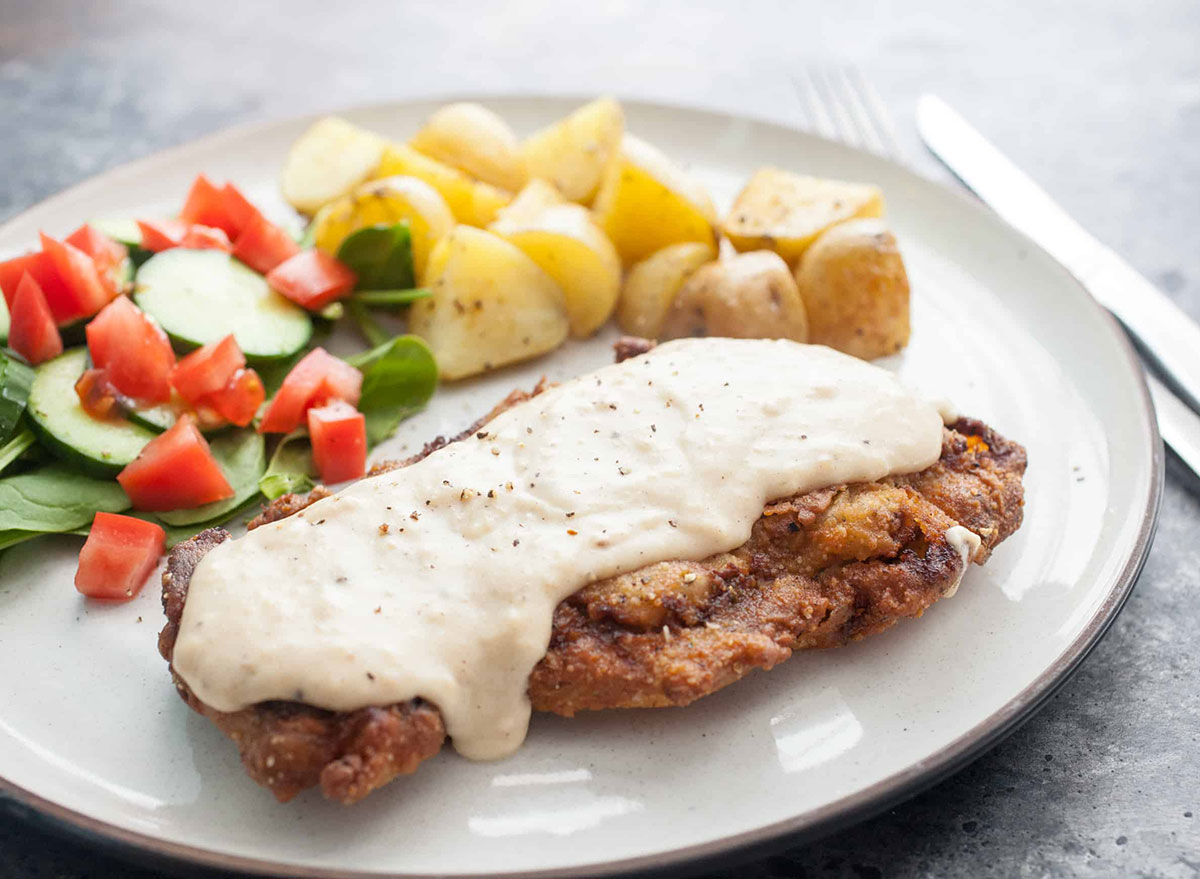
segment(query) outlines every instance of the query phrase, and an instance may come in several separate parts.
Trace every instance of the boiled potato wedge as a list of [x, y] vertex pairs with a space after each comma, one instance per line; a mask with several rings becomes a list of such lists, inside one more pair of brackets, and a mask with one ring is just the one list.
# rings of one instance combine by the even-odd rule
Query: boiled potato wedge
[[864, 359], [870, 359], [896, 353], [908, 343], [910, 331], [909, 314], [910, 289], [905, 267], [894, 236], [881, 219], [863, 219], [840, 224], [823, 233], [804, 254], [796, 271], [796, 281], [808, 312], [810, 340]]
[[351, 194], [340, 198], [323, 209], [314, 220], [314, 243], [317, 248], [332, 255], [336, 253], [343, 240], [354, 231], [374, 224], [392, 224], [406, 220], [411, 235], [413, 263], [418, 282], [423, 279], [429, 255], [436, 242], [450, 232], [456, 223], [449, 207], [439, 193], [428, 184], [414, 177], [394, 176], [362, 184]]
[[696, 336], [719, 336], [741, 338], [784, 338], [802, 342], [809, 339], [807, 313], [791, 271], [780, 256], [770, 251], [756, 251], [709, 263], [699, 268], [687, 278], [668, 311], [659, 337], [665, 339]]
[[761, 168], [753, 175], [736, 199], [723, 225], [724, 234], [739, 251], [767, 249], [778, 253], [792, 266], [822, 232], [838, 223], [857, 218], [883, 216], [884, 206], [881, 190], [877, 186], [803, 176], [771, 168]]
[[381, 161], [387, 144], [383, 138], [337, 117], [326, 117], [314, 123], [292, 146], [285, 160], [281, 177], [281, 187], [284, 198], [299, 212], [312, 215], [324, 205], [346, 194], [374, 175]]
[[406, 144], [390, 144], [384, 151], [376, 176], [383, 177], [398, 175], [412, 176], [425, 181], [442, 195], [458, 222], [484, 228], [495, 219], [500, 209], [512, 201], [511, 193], [486, 183], [473, 179], [464, 172], [424, 155]]
[[549, 182], [536, 178], [531, 180], [517, 195], [512, 202], [500, 210], [495, 221], [490, 226], [495, 227], [503, 224], [512, 225], [521, 225], [531, 221], [546, 208], [556, 205], [568, 204], [566, 200], [558, 190]]
[[506, 122], [493, 112], [476, 103], [461, 102], [446, 105], [437, 110], [409, 142], [411, 147], [429, 157], [458, 169], [481, 181], [509, 191], [518, 191], [528, 179], [518, 139]]
[[616, 316], [620, 329], [627, 334], [649, 339], [658, 338], [667, 314], [677, 294], [688, 277], [703, 265], [714, 260], [718, 254], [711, 244], [700, 242], [684, 242], [667, 246], [634, 265], [627, 275], [621, 290]]
[[557, 348], [567, 337], [569, 325], [562, 292], [556, 283], [517, 247], [488, 231], [460, 225], [435, 245], [427, 266], [426, 283], [433, 295], [412, 305], [409, 316], [409, 330], [425, 339], [433, 351], [442, 378], [452, 380], [474, 375], [500, 366], [534, 357]]
[[562, 288], [572, 335], [582, 338], [592, 335], [614, 311], [621, 284], [621, 261], [613, 245], [594, 222], [588, 210], [578, 204], [559, 204], [547, 206], [525, 218], [520, 216], [515, 220], [504, 212], [491, 229], [519, 248], [545, 271]]
[[549, 181], [569, 200], [590, 204], [608, 168], [617, 156], [624, 131], [623, 109], [613, 98], [600, 98], [580, 108], [556, 123], [529, 136], [522, 147], [525, 168], [531, 176]]
[[626, 266], [632, 265], [668, 245], [686, 241], [695, 241], [716, 245], [716, 212], [709, 194], [656, 148], [628, 133], [623, 138], [620, 154], [607, 173], [593, 205], [602, 229], [608, 234]]

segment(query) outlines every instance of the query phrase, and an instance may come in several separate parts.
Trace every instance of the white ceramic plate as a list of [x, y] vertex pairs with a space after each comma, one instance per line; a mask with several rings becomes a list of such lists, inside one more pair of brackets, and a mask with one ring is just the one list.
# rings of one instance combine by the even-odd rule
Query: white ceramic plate
[[[154, 644], [163, 617], [153, 584], [128, 605], [102, 606], [86, 602], [71, 588], [77, 538], [48, 539], [10, 549], [0, 560], [0, 789], [18, 804], [92, 834], [158, 855], [250, 871], [296, 876], [544, 874], [560, 876], [636, 870], [717, 856], [786, 836], [793, 841], [878, 810], [960, 766], [1030, 714], [1084, 656], [1121, 608], [1147, 550], [1160, 490], [1162, 455], [1142, 380], [1127, 343], [1069, 275], [1035, 246], [977, 205], [879, 159], [775, 125], [722, 115], [630, 102], [628, 126], [692, 168], [724, 208], [751, 171], [763, 164], [882, 184], [915, 288], [912, 344], [892, 365], [905, 377], [1028, 446], [1026, 524], [984, 567], [971, 570], [955, 598], [936, 604], [924, 617], [845, 649], [798, 656], [769, 674], [759, 674], [683, 710], [605, 712], [572, 720], [536, 716], [526, 745], [513, 759], [491, 764], [466, 762], [449, 750], [353, 808], [334, 806], [313, 793], [281, 806], [244, 776], [233, 745], [178, 700]], [[34, 241], [38, 228], [63, 234], [90, 217], [176, 210], [197, 171], [235, 180], [263, 203], [282, 210], [274, 186], [282, 158], [309, 118], [231, 130], [107, 173], [35, 207], [0, 229], [0, 253], [16, 252]], [[530, 386], [543, 373], [562, 378], [611, 360], [607, 337], [570, 346], [537, 362], [439, 392], [428, 411], [406, 423], [388, 452], [464, 426], [515, 386]], [[399, 138], [413, 131], [436, 102], [381, 105], [346, 112], [351, 120]], [[533, 131], [579, 102], [568, 99], [489, 100], [521, 132]]]

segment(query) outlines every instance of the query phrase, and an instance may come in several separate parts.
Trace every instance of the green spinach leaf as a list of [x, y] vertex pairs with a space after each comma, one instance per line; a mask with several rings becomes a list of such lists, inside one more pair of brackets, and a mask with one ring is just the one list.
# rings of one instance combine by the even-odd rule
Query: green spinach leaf
[[10, 352], [0, 350], [0, 444], [7, 443], [18, 431], [22, 416], [25, 411], [35, 373], [32, 367], [12, 356]]
[[301, 428], [291, 432], [281, 438], [272, 455], [266, 471], [259, 481], [259, 490], [270, 501], [288, 493], [306, 491], [313, 486], [316, 474], [311, 455], [311, 446], [306, 430]]
[[373, 446], [390, 436], [400, 421], [424, 408], [434, 391], [437, 383], [437, 368], [432, 353], [424, 341], [412, 334], [395, 337], [373, 349], [349, 359], [351, 363], [363, 372], [362, 391], [358, 407], [365, 415], [368, 443]]
[[391, 307], [408, 304], [432, 296], [432, 291], [427, 288], [416, 287], [415, 288], [388, 290], [366, 290], [351, 294], [352, 301], [373, 307]]
[[61, 465], [51, 465], [0, 480], [0, 531], [64, 532], [90, 525], [96, 511], [118, 513], [130, 508], [130, 500], [115, 481], [88, 477]]
[[339, 247], [336, 257], [357, 274], [356, 290], [387, 290], [412, 288], [415, 283], [410, 230], [406, 220], [395, 224], [378, 224], [358, 229], [346, 237]]
[[259, 493], [259, 480], [266, 468], [264, 438], [254, 430], [242, 429], [220, 434], [210, 441], [210, 447], [214, 456], [235, 492], [232, 497], [191, 509], [175, 510], [157, 513], [156, 518], [166, 525], [177, 527], [193, 525], [227, 516]]

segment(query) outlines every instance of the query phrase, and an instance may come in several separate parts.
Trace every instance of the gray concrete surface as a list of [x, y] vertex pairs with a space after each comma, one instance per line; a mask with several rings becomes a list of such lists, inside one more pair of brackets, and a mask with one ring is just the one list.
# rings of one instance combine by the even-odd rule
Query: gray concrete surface
[[[934, 89], [959, 107], [1088, 226], [1200, 318], [1200, 5], [1193, 0], [1010, 2], [677, 2], [514, 0], [508, 3], [314, 2], [95, 0], [0, 0], [0, 218], [103, 169], [236, 122], [378, 99], [463, 91], [610, 92], [710, 106], [797, 122], [802, 118], [789, 76], [805, 64], [853, 63], [863, 68], [895, 111], [905, 146], [931, 176], [942, 173], [918, 147], [911, 112], [919, 92]], [[1070, 683], [1025, 727], [965, 771], [886, 814], [810, 845], [713, 876], [780, 877], [1129, 876], [1188, 877], [1200, 874], [1200, 665], [1197, 661], [1199, 497], [1188, 475], [1172, 460], [1158, 539], [1135, 594], [1112, 631]], [[70, 879], [158, 876], [8, 818], [0, 818], [0, 875]]]

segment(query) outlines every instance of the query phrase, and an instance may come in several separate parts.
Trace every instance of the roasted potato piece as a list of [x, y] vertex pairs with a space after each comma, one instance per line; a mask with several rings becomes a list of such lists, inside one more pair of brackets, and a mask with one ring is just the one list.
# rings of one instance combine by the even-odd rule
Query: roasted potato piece
[[473, 179], [464, 172], [424, 155], [406, 144], [391, 144], [386, 147], [376, 173], [378, 177], [398, 175], [412, 176], [425, 181], [442, 195], [458, 222], [484, 228], [495, 219], [500, 209], [512, 202], [511, 194], [487, 183]]
[[910, 290], [905, 267], [894, 236], [881, 219], [863, 219], [840, 224], [823, 233], [804, 254], [795, 273], [798, 288], [807, 308], [810, 342], [826, 345], [865, 360], [896, 353], [907, 344], [910, 332], [909, 315]]
[[525, 184], [527, 176], [518, 139], [506, 122], [493, 112], [476, 103], [462, 102], [447, 105], [434, 112], [409, 143], [411, 147], [429, 157], [458, 169], [481, 181], [509, 191], [517, 191]]
[[613, 98], [601, 98], [583, 106], [558, 122], [529, 136], [521, 148], [529, 176], [550, 181], [567, 199], [586, 204], [591, 202], [609, 166], [617, 156], [624, 130], [623, 110]]
[[621, 283], [621, 262], [615, 248], [593, 220], [587, 208], [571, 203], [551, 205], [537, 211], [527, 210], [524, 216], [516, 211], [524, 193], [490, 228], [518, 247], [556, 281], [563, 292], [572, 335], [583, 338], [591, 335], [607, 320], [615, 307]]
[[761, 168], [753, 175], [736, 199], [723, 225], [723, 232], [739, 251], [767, 249], [778, 253], [792, 266], [823, 231], [838, 223], [855, 218], [883, 216], [883, 195], [877, 186], [802, 176], [771, 168]]
[[350, 233], [367, 226], [383, 223], [391, 224], [407, 220], [411, 236], [414, 268], [418, 281], [424, 277], [427, 261], [434, 244], [454, 227], [454, 218], [447, 204], [437, 191], [423, 181], [413, 177], [395, 176], [362, 184], [354, 192], [335, 201], [322, 210], [314, 220], [314, 242], [317, 249], [335, 255], [342, 242]]
[[409, 330], [425, 339], [433, 351], [442, 379], [458, 379], [545, 353], [558, 347], [566, 338], [569, 326], [562, 292], [556, 283], [517, 247], [488, 231], [460, 225], [435, 245], [427, 266], [426, 284], [432, 291], [432, 296], [412, 304], [409, 317]]
[[684, 283], [667, 314], [659, 338], [666, 339], [691, 336], [719, 336], [743, 338], [785, 338], [803, 342], [808, 340], [808, 324], [805, 306], [789, 268], [779, 255], [769, 251], [756, 251], [709, 263], [696, 270]]
[[621, 330], [629, 335], [650, 339], [658, 338], [667, 314], [677, 294], [688, 277], [701, 266], [712, 261], [717, 255], [716, 249], [707, 242], [684, 242], [665, 247], [633, 266], [627, 275], [621, 290], [616, 316]]
[[715, 245], [716, 212], [709, 195], [655, 147], [626, 133], [618, 158], [609, 169], [594, 202], [598, 221], [617, 249], [625, 265], [631, 265], [668, 245], [685, 241], [696, 241]]
[[337, 117], [326, 117], [311, 125], [292, 146], [285, 160], [281, 177], [281, 188], [284, 197], [297, 211], [312, 215], [324, 205], [349, 192], [375, 174], [383, 156], [387, 142], [381, 137]]
[[547, 181], [535, 178], [528, 183], [517, 195], [512, 202], [500, 210], [495, 221], [490, 225], [494, 227], [503, 224], [519, 225], [531, 221], [546, 208], [556, 205], [568, 204], [566, 200], [558, 190]]

